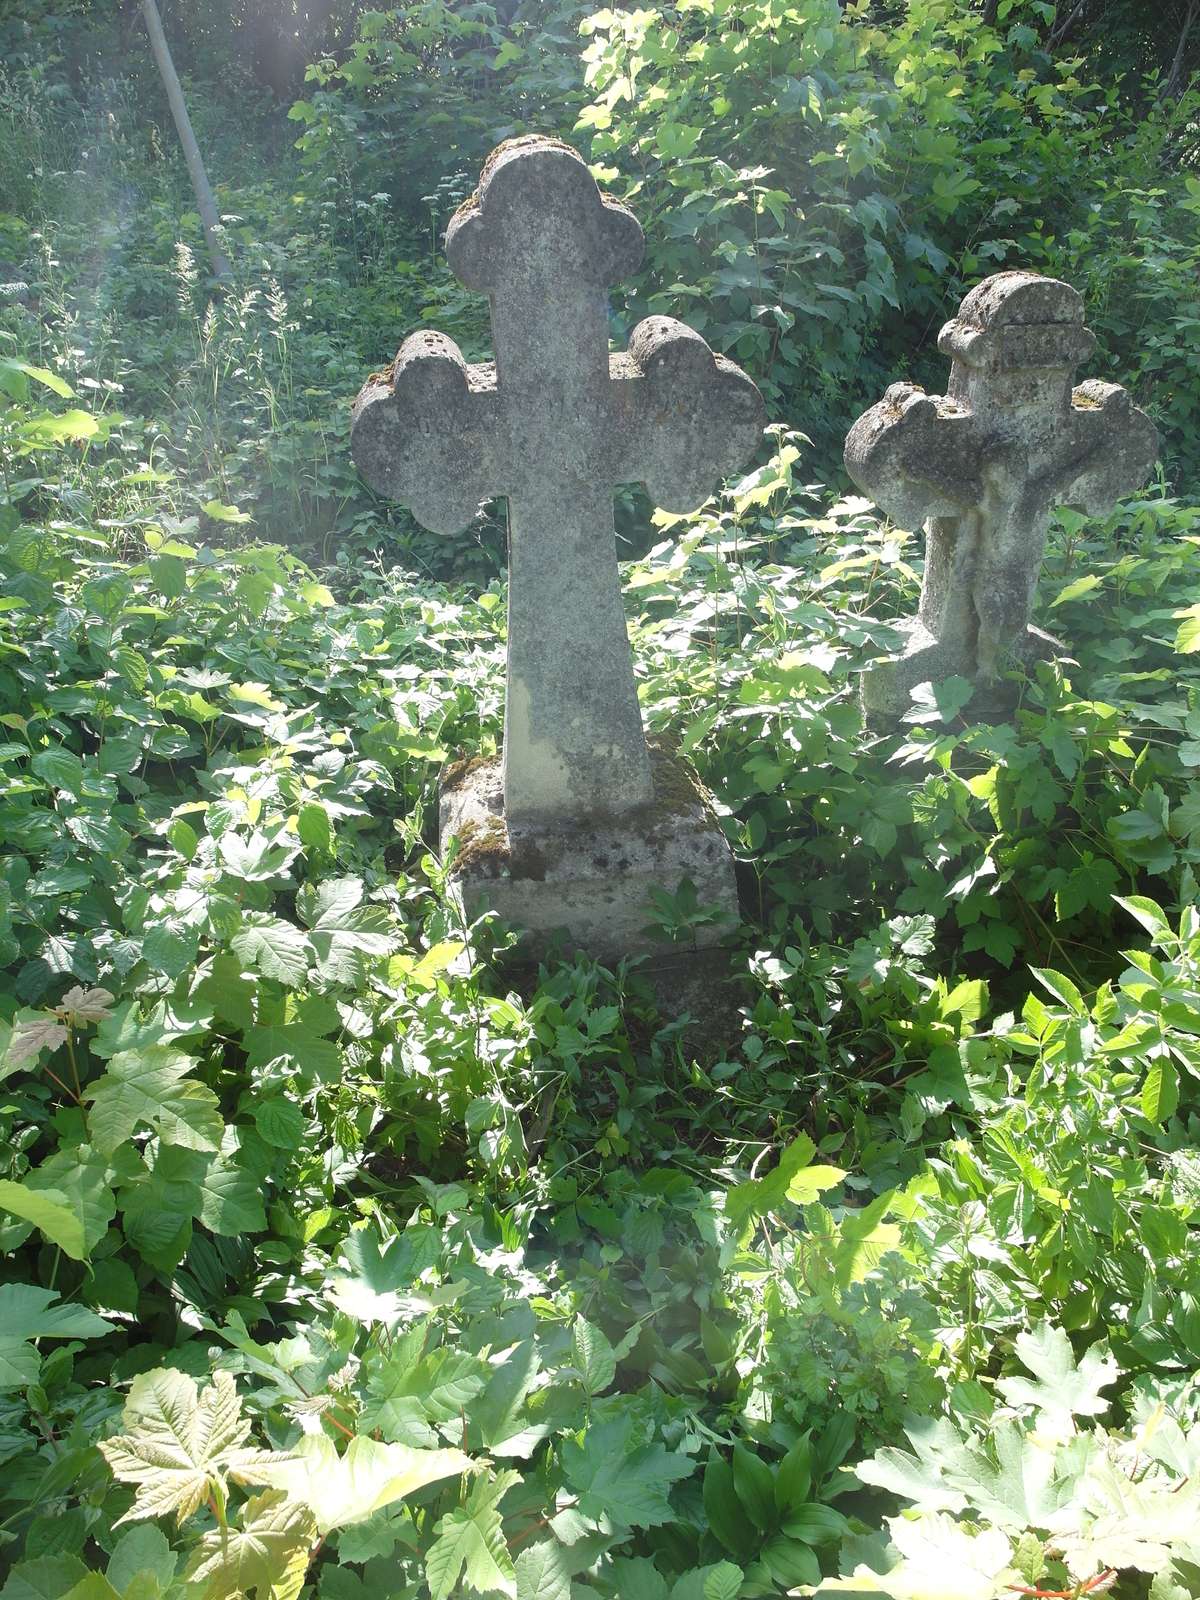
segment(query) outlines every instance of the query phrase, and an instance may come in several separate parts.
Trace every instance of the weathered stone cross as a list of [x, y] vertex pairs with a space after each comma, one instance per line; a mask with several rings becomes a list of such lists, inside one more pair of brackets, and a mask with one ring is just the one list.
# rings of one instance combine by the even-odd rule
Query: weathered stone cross
[[362, 473], [377, 489], [406, 503], [424, 526], [447, 535], [467, 526], [488, 497], [508, 497], [510, 578], [503, 781], [504, 821], [509, 829], [623, 815], [652, 801], [653, 784], [636, 692], [617, 569], [611, 494], [618, 484], [640, 480], [656, 503], [672, 511], [691, 510], [752, 453], [761, 435], [763, 405], [751, 380], [685, 326], [668, 318], [650, 317], [634, 329], [627, 355], [609, 355], [606, 288], [638, 266], [642, 232], [628, 209], [602, 197], [585, 163], [571, 148], [547, 137], [532, 136], [505, 143], [487, 161], [476, 193], [453, 217], [445, 241], [450, 266], [465, 285], [490, 296], [495, 363], [467, 365], [453, 340], [430, 331], [406, 339], [387, 378], [367, 381], [354, 407], [353, 452]]
[[850, 477], [899, 525], [913, 529], [928, 518], [925, 573], [918, 616], [901, 626], [908, 637], [903, 655], [866, 673], [862, 693], [867, 710], [894, 714], [907, 711], [913, 686], [957, 674], [988, 684], [1010, 657], [1026, 660], [1062, 651], [1058, 641], [1028, 625], [1052, 507], [1065, 504], [1098, 516], [1145, 480], [1157, 455], [1156, 429], [1120, 386], [1093, 380], [1072, 389], [1075, 369], [1094, 349], [1081, 298], [1067, 283], [1022, 272], [1005, 272], [986, 279], [965, 297], [958, 315], [941, 330], [938, 348], [953, 359], [946, 397], [900, 382], [856, 422], [847, 439], [845, 458]]

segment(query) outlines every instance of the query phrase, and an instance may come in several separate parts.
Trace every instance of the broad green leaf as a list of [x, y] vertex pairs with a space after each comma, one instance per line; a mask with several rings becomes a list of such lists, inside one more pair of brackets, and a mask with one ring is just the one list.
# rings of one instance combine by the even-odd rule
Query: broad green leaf
[[241, 1600], [252, 1593], [260, 1600], [295, 1600], [304, 1584], [317, 1529], [310, 1511], [278, 1491], [270, 1490], [251, 1497], [242, 1508], [238, 1527], [210, 1530], [202, 1535], [183, 1575], [187, 1583], [204, 1585], [204, 1600]]
[[1063, 974], [1054, 970], [1031, 967], [1030, 970], [1038, 981], [1057, 999], [1077, 1016], [1086, 1016], [1087, 1009], [1079, 990], [1072, 981]]
[[94, 1145], [102, 1155], [110, 1155], [141, 1126], [151, 1127], [166, 1143], [200, 1151], [218, 1150], [224, 1127], [216, 1095], [204, 1085], [186, 1076], [196, 1064], [192, 1058], [163, 1044], [113, 1054], [104, 1075], [84, 1091], [84, 1099], [90, 1101], [89, 1126]]
[[246, 1467], [236, 1469], [236, 1475], [248, 1482], [265, 1484], [284, 1491], [290, 1499], [309, 1506], [322, 1534], [364, 1519], [376, 1511], [444, 1478], [476, 1472], [478, 1464], [456, 1449], [421, 1450], [359, 1436], [353, 1438], [341, 1456], [327, 1435], [306, 1435], [288, 1457], [260, 1455]]
[[34, 1189], [23, 1183], [10, 1180], [0, 1180], [0, 1208], [38, 1228], [48, 1239], [74, 1260], [85, 1260], [87, 1252], [83, 1221], [73, 1208], [68, 1196], [52, 1188]]
[[216, 500], [211, 500], [202, 505], [201, 509], [204, 514], [214, 520], [226, 523], [244, 524], [253, 520], [250, 515], [241, 511], [234, 505], [222, 503]]
[[78, 408], [72, 408], [60, 414], [44, 414], [20, 425], [18, 430], [21, 435], [35, 444], [65, 441], [82, 441], [93, 437], [100, 432], [101, 424], [94, 416]]
[[0, 1283], [0, 1392], [35, 1382], [41, 1361], [38, 1352], [29, 1341], [46, 1338], [85, 1339], [100, 1337], [112, 1331], [113, 1324], [84, 1307], [59, 1303], [55, 1291], [23, 1283]]
[[1178, 1108], [1180, 1097], [1179, 1078], [1178, 1071], [1172, 1061], [1164, 1055], [1159, 1055], [1151, 1063], [1141, 1090], [1140, 1103], [1142, 1111], [1148, 1120], [1161, 1124], [1169, 1120]]
[[940, 1512], [910, 1521], [900, 1516], [889, 1520], [892, 1543], [901, 1560], [884, 1575], [860, 1565], [849, 1578], [827, 1578], [816, 1588], [805, 1588], [805, 1593], [853, 1592], [888, 1596], [895, 1600], [1000, 1600], [1022, 1582], [1012, 1563], [1012, 1550], [1008, 1539], [996, 1529], [971, 1533]]
[[520, 1553], [515, 1561], [516, 1600], [571, 1600], [572, 1592], [571, 1576], [573, 1571], [566, 1551], [555, 1539], [533, 1545]]
[[457, 1599], [464, 1591], [493, 1596], [499, 1593], [514, 1600], [518, 1591], [515, 1567], [506, 1543], [498, 1503], [509, 1487], [520, 1480], [516, 1472], [504, 1472], [491, 1481], [483, 1480], [474, 1487], [464, 1505], [443, 1517], [435, 1529], [437, 1537], [426, 1554], [425, 1573], [432, 1600], [448, 1600], [452, 1593]]
[[0, 1600], [61, 1600], [79, 1582], [87, 1576], [87, 1569], [76, 1555], [63, 1553], [40, 1557], [19, 1563], [11, 1571], [0, 1593]]
[[1112, 896], [1113, 900], [1131, 915], [1148, 932], [1155, 938], [1170, 934], [1171, 930], [1169, 922], [1161, 907], [1153, 900], [1144, 896]]
[[1018, 1333], [1015, 1343], [1016, 1355], [1034, 1378], [1014, 1377], [997, 1379], [997, 1387], [1011, 1406], [1034, 1406], [1053, 1423], [1068, 1423], [1073, 1416], [1096, 1416], [1106, 1411], [1111, 1403], [1100, 1394], [1103, 1389], [1112, 1385], [1120, 1371], [1117, 1362], [1100, 1345], [1091, 1345], [1077, 1365], [1069, 1338], [1063, 1330], [1043, 1319], [1031, 1332]]
[[750, 1449], [740, 1442], [734, 1445], [732, 1456], [733, 1479], [735, 1491], [743, 1509], [760, 1533], [764, 1533], [775, 1524], [776, 1512], [773, 1475], [770, 1468]]
[[116, 1213], [116, 1202], [109, 1182], [107, 1161], [87, 1145], [59, 1150], [24, 1177], [24, 1186], [66, 1205], [81, 1230], [84, 1258], [99, 1243]]
[[136, 1485], [135, 1502], [117, 1524], [173, 1513], [180, 1524], [217, 1488], [223, 1495], [226, 1474], [240, 1466], [250, 1467], [260, 1453], [246, 1446], [251, 1423], [241, 1416], [240, 1402], [232, 1376], [220, 1370], [202, 1392], [191, 1377], [174, 1369], [160, 1369], [135, 1376], [123, 1411], [125, 1433], [98, 1444], [117, 1480]]
[[616, 1370], [616, 1358], [614, 1349], [604, 1333], [580, 1315], [575, 1321], [572, 1337], [573, 1363], [590, 1395], [599, 1395], [610, 1386], [614, 1379]]
[[631, 1443], [632, 1420], [627, 1414], [589, 1426], [580, 1444], [570, 1439], [563, 1445], [562, 1460], [567, 1481], [578, 1497], [582, 1514], [596, 1520], [606, 1516], [625, 1527], [653, 1527], [669, 1522], [673, 1515], [668, 1497], [671, 1485], [695, 1471], [695, 1461], [682, 1454], [668, 1451], [660, 1442], [638, 1445]]
[[314, 953], [308, 937], [293, 925], [264, 913], [246, 912], [243, 916], [242, 926], [230, 941], [233, 953], [247, 966], [254, 966], [265, 975], [289, 987], [298, 987], [305, 981]]

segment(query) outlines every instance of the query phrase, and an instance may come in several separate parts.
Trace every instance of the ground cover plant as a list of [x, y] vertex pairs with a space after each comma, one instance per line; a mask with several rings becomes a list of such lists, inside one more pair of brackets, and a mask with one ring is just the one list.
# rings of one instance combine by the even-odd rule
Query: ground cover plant
[[[23, 7], [9, 29], [4, 247], [17, 269], [0, 323], [0, 1483], [2, 1600], [508, 1596], [510, 1600], [716, 1600], [842, 1590], [916, 1600], [990, 1600], [1016, 1592], [1171, 1600], [1200, 1595], [1200, 913], [1200, 512], [1188, 492], [1196, 239], [1186, 99], [1143, 89], [1139, 33], [1098, 97], [1050, 51], [1049, 7], [999, 5], [990, 25], [964, 7], [690, 7], [650, 14], [558, 8], [421, 7], [357, 14], [277, 103], [262, 86], [238, 111], [270, 157], [238, 157], [210, 68], [225, 48], [196, 14], [190, 56], [197, 121], [235, 176], [225, 191], [237, 289], [213, 291], [162, 122], [134, 114], [133, 66], [104, 79], [67, 4]], [[553, 106], [648, 211], [682, 208], [697, 229], [666, 240], [645, 291], [748, 361], [771, 320], [740, 301], [738, 252], [780, 263], [772, 427], [759, 466], [688, 519], [622, 509], [625, 593], [647, 729], [679, 741], [717, 797], [738, 859], [743, 914], [727, 1037], [715, 1047], [661, 1014], [638, 966], [556, 961], [523, 975], [506, 962], [507, 929], [462, 921], [434, 846], [437, 773], [449, 758], [499, 746], [504, 650], [502, 539], [494, 521], [438, 547], [354, 480], [340, 402], [422, 314], [482, 342], [482, 311], [449, 284], [433, 241], [477, 148]], [[1020, 251], [1048, 234], [1060, 154], [1097, 161], [1107, 198], [1030, 262], [1065, 274], [1107, 240], [1084, 280], [1105, 351], [1163, 425], [1169, 472], [1104, 523], [1063, 512], [1043, 572], [1038, 618], [1072, 642], [1072, 661], [1037, 669], [1010, 724], [980, 723], [964, 681], [940, 685], [888, 732], [863, 725], [855, 676], [914, 606], [921, 547], [838, 481], [827, 443], [922, 320], [958, 298], [937, 257], [898, 247], [894, 321], [832, 254], [844, 316], [794, 315], [808, 257], [927, 222], [966, 278], [1009, 258], [980, 252], [978, 223], [1007, 193], [987, 145], [1029, 129]], [[860, 130], [883, 217], [850, 186], [794, 208], [802, 160], [827, 176], [829, 127]], [[795, 139], [777, 192], [756, 168], [771, 103]], [[1002, 100], [1020, 97], [1007, 132], [966, 128], [957, 99]], [[703, 912], [683, 890], [647, 910], [685, 945]], [[782, 46], [812, 59], [809, 89], [770, 99]], [[419, 141], [396, 186], [370, 190], [402, 125]], [[980, 188], [966, 211], [934, 201], [949, 169]], [[727, 116], [728, 193], [702, 141]], [[935, 89], [933, 45], [959, 61], [958, 94]], [[790, 427], [815, 369], [814, 442]]]

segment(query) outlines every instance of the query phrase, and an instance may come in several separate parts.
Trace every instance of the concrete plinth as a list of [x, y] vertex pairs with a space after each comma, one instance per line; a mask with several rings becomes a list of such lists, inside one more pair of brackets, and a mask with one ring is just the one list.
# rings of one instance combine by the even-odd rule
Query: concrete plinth
[[[937, 683], [956, 675], [973, 681], [973, 695], [968, 710], [975, 721], [990, 714], [1007, 715], [1018, 696], [1018, 686], [1001, 675], [986, 681], [975, 676], [974, 656], [965, 657], [960, 644], [948, 644], [934, 635], [919, 618], [908, 618], [895, 626], [905, 637], [900, 653], [873, 665], [861, 676], [860, 689], [862, 707], [869, 718], [892, 721], [910, 711], [912, 690], [923, 682]], [[1070, 659], [1067, 647], [1057, 638], [1029, 625], [998, 665], [1001, 673], [1019, 667], [1029, 669], [1039, 660]]]
[[565, 949], [579, 948], [603, 961], [617, 961], [621, 956], [680, 951], [680, 945], [646, 930], [653, 918], [648, 896], [655, 887], [674, 894], [685, 877], [695, 885], [700, 907], [718, 906], [725, 918], [696, 929], [695, 945], [713, 946], [729, 935], [739, 916], [731, 852], [707, 794], [689, 765], [672, 751], [649, 744], [653, 799], [646, 805], [612, 818], [600, 815], [578, 824], [509, 827], [504, 815], [502, 762], [499, 758], [461, 761], [446, 771], [441, 788], [440, 829], [443, 853], [452, 835], [459, 841], [452, 876], [470, 916], [488, 908], [524, 933], [522, 952], [537, 957], [556, 943]]

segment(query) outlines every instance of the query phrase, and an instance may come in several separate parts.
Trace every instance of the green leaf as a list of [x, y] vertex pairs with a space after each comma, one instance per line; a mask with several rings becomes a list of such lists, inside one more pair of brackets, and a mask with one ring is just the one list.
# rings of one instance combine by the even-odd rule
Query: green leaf
[[88, 1120], [93, 1142], [102, 1155], [110, 1155], [143, 1124], [154, 1129], [166, 1143], [200, 1151], [218, 1150], [224, 1127], [216, 1095], [204, 1085], [186, 1076], [196, 1064], [192, 1058], [165, 1045], [154, 1045], [120, 1052], [111, 1057], [106, 1073], [83, 1092], [92, 1107]]
[[1057, 999], [1077, 1016], [1087, 1016], [1087, 1009], [1080, 992], [1073, 982], [1063, 974], [1053, 970], [1031, 967], [1030, 970], [1038, 981]]
[[569, 1439], [563, 1446], [562, 1458], [566, 1479], [578, 1496], [580, 1511], [596, 1521], [606, 1516], [625, 1527], [653, 1527], [672, 1521], [673, 1514], [668, 1496], [672, 1484], [692, 1474], [696, 1464], [684, 1454], [670, 1452], [659, 1442], [634, 1446], [630, 1439], [632, 1420], [627, 1414], [588, 1427], [581, 1444]]
[[39, 1192], [13, 1180], [0, 1180], [0, 1208], [38, 1228], [46, 1237], [72, 1259], [84, 1260], [87, 1254], [82, 1222], [72, 1209], [66, 1195], [50, 1189]]
[[580, 1315], [575, 1322], [572, 1337], [573, 1363], [590, 1395], [599, 1395], [610, 1386], [614, 1379], [616, 1370], [616, 1358], [614, 1349], [604, 1333]]
[[1083, 575], [1062, 588], [1051, 603], [1051, 608], [1081, 597], [1099, 587], [1103, 580], [1103, 576], [1094, 573]]
[[703, 1600], [735, 1600], [740, 1593], [744, 1577], [742, 1569], [729, 1562], [723, 1561], [710, 1569], [703, 1581]]
[[80, 757], [73, 752], [61, 746], [43, 750], [34, 755], [30, 763], [32, 770], [54, 788], [69, 792], [77, 797], [81, 794], [84, 780], [84, 768]]
[[341, 1457], [328, 1435], [306, 1435], [288, 1456], [259, 1454], [251, 1463], [235, 1468], [236, 1477], [280, 1489], [291, 1499], [311, 1508], [321, 1534], [364, 1520], [374, 1512], [440, 1480], [477, 1471], [479, 1465], [458, 1450], [422, 1450], [360, 1436], [352, 1439]]
[[204, 515], [222, 523], [241, 524], [247, 523], [253, 520], [250, 515], [239, 510], [236, 506], [229, 504], [224, 504], [216, 500], [211, 500], [202, 505], [201, 509]]
[[703, 1480], [703, 1500], [705, 1515], [711, 1530], [726, 1550], [744, 1560], [754, 1554], [759, 1542], [755, 1529], [745, 1512], [735, 1490], [732, 1466], [722, 1458], [714, 1448], [710, 1454]]
[[1153, 938], [1157, 939], [1170, 934], [1171, 930], [1169, 922], [1161, 907], [1153, 900], [1144, 896], [1133, 896], [1123, 897], [1113, 895], [1113, 900], [1131, 915]]
[[773, 1475], [770, 1468], [755, 1453], [739, 1442], [734, 1445], [732, 1463], [734, 1487], [740, 1503], [758, 1530], [764, 1533], [774, 1525], [776, 1511]]
[[1107, 1410], [1110, 1402], [1099, 1392], [1114, 1383], [1120, 1372], [1117, 1362], [1099, 1345], [1090, 1346], [1077, 1366], [1071, 1342], [1064, 1331], [1044, 1319], [1030, 1332], [1018, 1333], [1015, 1343], [1016, 1355], [1034, 1378], [1016, 1377], [997, 1379], [997, 1387], [1013, 1407], [1033, 1406], [1054, 1422], [1066, 1423], [1075, 1415], [1096, 1416]]
[[259, 1133], [266, 1142], [276, 1148], [292, 1151], [299, 1149], [306, 1126], [306, 1118], [301, 1108], [292, 1101], [279, 1096], [272, 1096], [255, 1103], [253, 1110], [253, 1117]]
[[562, 1545], [553, 1540], [536, 1544], [526, 1549], [518, 1556], [515, 1564], [516, 1600], [571, 1600], [572, 1592], [571, 1576], [572, 1570], [567, 1553]]
[[1176, 1113], [1180, 1098], [1178, 1070], [1167, 1056], [1160, 1055], [1152, 1061], [1143, 1084], [1140, 1096], [1141, 1110], [1148, 1120], [1160, 1124], [1167, 1122]]
[[123, 1413], [126, 1432], [98, 1445], [116, 1479], [136, 1485], [135, 1503], [116, 1524], [174, 1513], [180, 1524], [197, 1509], [215, 1487], [224, 1496], [226, 1474], [240, 1465], [250, 1465], [260, 1453], [246, 1447], [251, 1423], [241, 1415], [239, 1398], [231, 1374], [220, 1371], [201, 1393], [192, 1377], [173, 1369], [160, 1369], [134, 1377]]
[[240, 1512], [240, 1527], [210, 1530], [202, 1535], [183, 1575], [185, 1582], [205, 1585], [204, 1600], [240, 1600], [254, 1592], [260, 1600], [294, 1600], [304, 1585], [316, 1532], [312, 1512], [277, 1491], [267, 1491], [250, 1498]]
[[87, 1576], [87, 1569], [77, 1556], [63, 1553], [22, 1562], [11, 1571], [0, 1593], [0, 1600], [61, 1600], [79, 1582]]
[[112, 1331], [113, 1324], [84, 1307], [54, 1303], [59, 1299], [54, 1291], [23, 1283], [0, 1284], [0, 1391], [21, 1387], [36, 1381], [40, 1363], [39, 1353], [29, 1341], [46, 1338], [81, 1339], [100, 1337]]
[[24, 437], [34, 443], [49, 443], [69, 440], [80, 441], [94, 437], [100, 430], [101, 425], [92, 415], [78, 408], [72, 408], [60, 414], [54, 415], [46, 413], [20, 425], [18, 431]]
[[230, 941], [232, 952], [247, 966], [257, 967], [264, 975], [290, 987], [300, 986], [305, 981], [314, 952], [308, 938], [302, 931], [290, 924], [264, 913], [246, 912], [243, 916], [242, 926]]
[[521, 1480], [515, 1472], [504, 1472], [493, 1481], [480, 1483], [473, 1489], [465, 1504], [442, 1518], [435, 1530], [437, 1537], [426, 1555], [425, 1572], [432, 1600], [448, 1600], [449, 1595], [461, 1595], [460, 1580], [466, 1590], [485, 1595], [501, 1594], [516, 1599], [517, 1583], [514, 1564], [506, 1544], [498, 1502], [510, 1486]]
[[784, 1149], [775, 1168], [763, 1178], [736, 1185], [726, 1193], [725, 1210], [739, 1233], [743, 1235], [755, 1218], [775, 1213], [787, 1198], [789, 1186], [816, 1153], [816, 1146], [807, 1135], [801, 1134]]
[[85, 1145], [59, 1150], [26, 1176], [23, 1184], [28, 1188], [66, 1205], [81, 1230], [84, 1256], [75, 1259], [85, 1259], [104, 1236], [116, 1212], [116, 1203], [108, 1178], [108, 1163], [102, 1156]]

